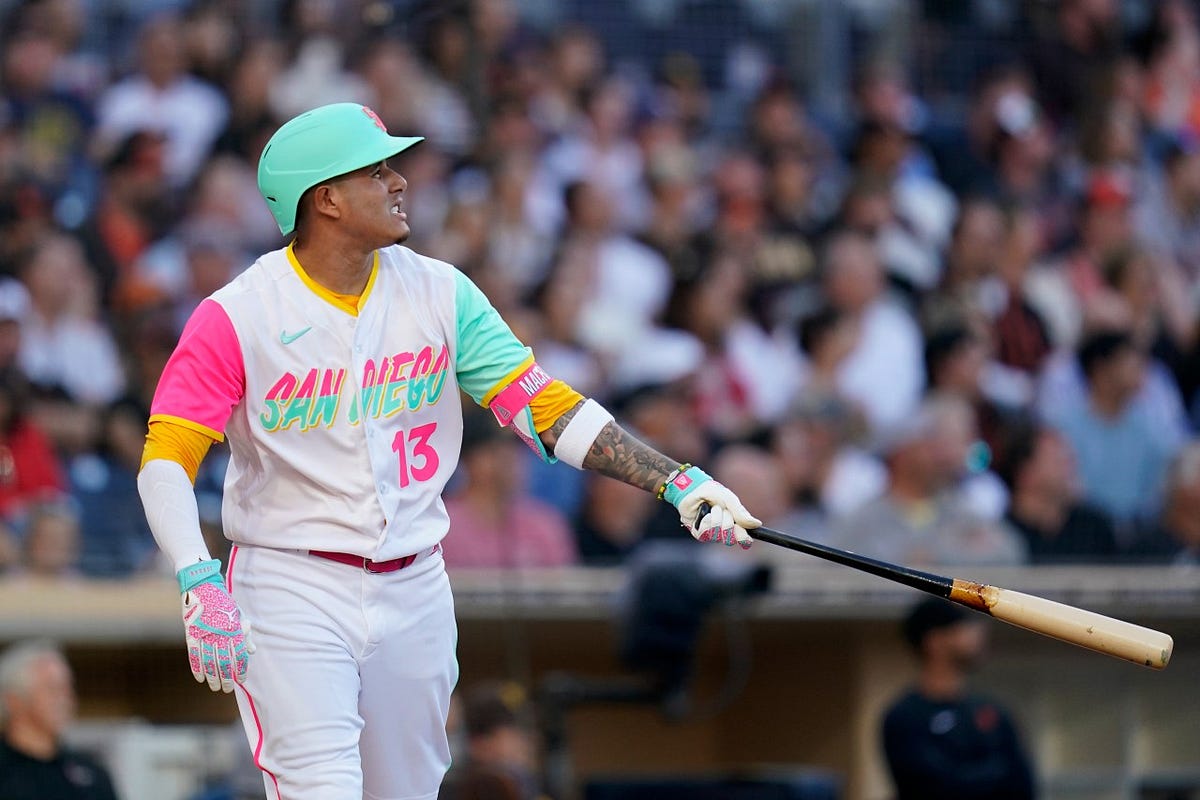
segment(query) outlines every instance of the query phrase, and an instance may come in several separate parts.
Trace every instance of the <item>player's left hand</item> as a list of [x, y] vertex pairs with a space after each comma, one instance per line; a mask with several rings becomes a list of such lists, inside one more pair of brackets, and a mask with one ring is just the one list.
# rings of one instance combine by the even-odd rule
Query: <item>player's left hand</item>
[[[663, 497], [674, 505], [679, 512], [682, 525], [700, 542], [721, 542], [728, 546], [737, 544], [748, 550], [754, 542], [747, 530], [761, 526], [761, 521], [751, 515], [733, 492], [697, 467], [688, 467], [667, 483]], [[701, 517], [702, 506], [708, 506], [709, 510]]]

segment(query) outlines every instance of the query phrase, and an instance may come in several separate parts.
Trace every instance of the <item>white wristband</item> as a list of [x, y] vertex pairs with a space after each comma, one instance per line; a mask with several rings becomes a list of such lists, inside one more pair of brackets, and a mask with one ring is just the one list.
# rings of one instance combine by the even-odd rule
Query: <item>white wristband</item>
[[613, 420], [613, 416], [602, 405], [588, 398], [571, 419], [556, 442], [554, 454], [558, 459], [578, 469], [583, 469], [583, 462], [596, 438], [604, 427]]

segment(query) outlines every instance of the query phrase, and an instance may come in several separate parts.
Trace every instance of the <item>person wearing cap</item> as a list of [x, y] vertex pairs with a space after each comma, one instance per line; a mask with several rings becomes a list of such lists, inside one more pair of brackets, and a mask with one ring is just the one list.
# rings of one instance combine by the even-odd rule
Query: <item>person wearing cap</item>
[[978, 512], [976, 502], [963, 488], [963, 475], [977, 472], [984, 464], [982, 448], [972, 447], [976, 422], [970, 405], [953, 395], [927, 398], [911, 416], [883, 431], [879, 445], [887, 468], [887, 487], [883, 494], [835, 521], [831, 532], [832, 544], [867, 556], [911, 566], [980, 565], [1020, 564], [1026, 560], [1025, 548], [1019, 538], [1003, 524]]
[[[138, 485], [152, 533], [177, 570], [190, 666], [195, 678], [215, 691], [233, 692], [269, 797], [359, 800], [364, 797], [434, 800], [450, 761], [445, 722], [456, 675], [454, 610], [440, 545], [450, 526], [441, 493], [455, 470], [464, 433], [460, 389], [547, 462], [561, 461], [638, 486], [671, 503], [694, 538], [749, 547], [755, 520], [733, 493], [698, 468], [666, 457], [625, 431], [604, 408], [543, 371], [479, 289], [455, 267], [407, 250], [406, 181], [390, 160], [422, 140], [391, 135], [373, 110], [355, 103], [334, 103], [299, 114], [277, 130], [262, 149], [257, 186], [289, 244], [264, 256], [202, 302], [192, 314], [156, 388]], [[225, 577], [203, 540], [192, 482], [208, 447], [228, 435], [230, 454], [222, 511], [224, 534], [232, 543]]]
[[1031, 766], [1010, 716], [1001, 705], [970, 690], [969, 679], [981, 660], [986, 642], [985, 620], [941, 598], [927, 598], [914, 605], [901, 624], [904, 637], [919, 661], [919, 671], [916, 684], [887, 709], [882, 723], [882, 743], [896, 791], [895, 800], [958, 800], [967, 796], [976, 800], [1032, 800], [1036, 795]]
[[1095, 170], [1089, 177], [1081, 200], [1076, 244], [1059, 260], [1031, 270], [1028, 277], [1027, 287], [1032, 305], [1044, 316], [1053, 344], [1060, 348], [1072, 348], [1078, 344], [1088, 315], [1107, 312], [1103, 268], [1105, 262], [1133, 243], [1134, 232], [1131, 208], [1135, 194], [1131, 173], [1118, 167]]

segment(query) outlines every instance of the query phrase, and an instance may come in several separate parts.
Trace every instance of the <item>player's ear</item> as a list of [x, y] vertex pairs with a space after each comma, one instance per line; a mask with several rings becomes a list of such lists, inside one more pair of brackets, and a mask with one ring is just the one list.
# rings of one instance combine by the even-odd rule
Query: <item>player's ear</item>
[[311, 191], [311, 208], [317, 213], [334, 219], [340, 218], [342, 209], [343, 199], [337, 189], [333, 184], [326, 183], [315, 186]]

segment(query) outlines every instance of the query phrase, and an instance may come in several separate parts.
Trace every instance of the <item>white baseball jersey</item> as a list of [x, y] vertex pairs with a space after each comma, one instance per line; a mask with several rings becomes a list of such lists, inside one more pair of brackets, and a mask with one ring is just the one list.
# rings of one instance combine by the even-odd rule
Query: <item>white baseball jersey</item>
[[482, 403], [530, 364], [532, 358], [477, 287], [454, 267], [397, 245], [377, 251], [376, 266], [356, 309], [315, 283], [303, 271], [289, 247], [269, 253], [197, 307], [163, 373], [153, 403], [151, 419], [165, 419], [207, 432], [218, 440], [228, 432], [231, 454], [225, 487], [223, 520], [226, 536], [238, 544], [348, 552], [381, 561], [419, 552], [442, 540], [449, 522], [440, 496], [457, 463], [463, 434], [459, 387]]

